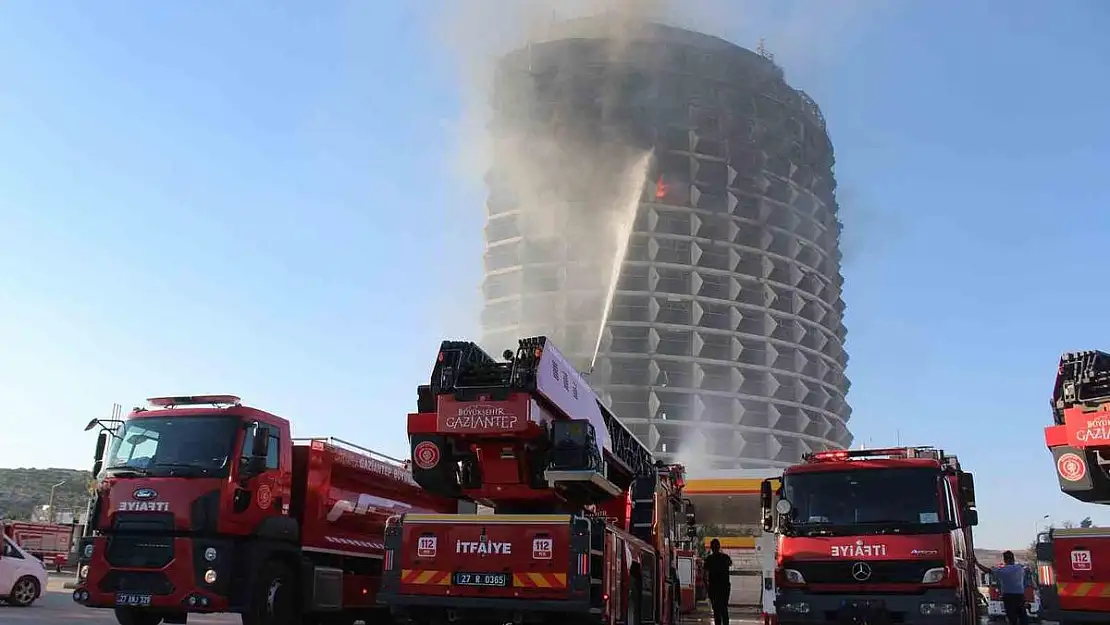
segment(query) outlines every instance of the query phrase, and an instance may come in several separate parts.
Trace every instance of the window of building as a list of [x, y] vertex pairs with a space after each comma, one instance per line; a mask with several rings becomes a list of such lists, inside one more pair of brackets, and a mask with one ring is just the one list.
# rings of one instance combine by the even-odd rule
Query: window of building
[[731, 361], [732, 344], [730, 336], [721, 334], [709, 333], [705, 333], [701, 335], [701, 348], [699, 352], [696, 356], [700, 358], [725, 361]]
[[[718, 395], [702, 395], [701, 400], [703, 405], [702, 420], [714, 423], [729, 424], [734, 423], [732, 398]], [[726, 431], [724, 432], [714, 432], [714, 439], [721, 435], [727, 437], [729, 446], [731, 447], [731, 432]]]
[[[702, 210], [718, 213], [726, 213], [728, 208], [727, 196], [723, 194], [713, 193], [705, 191], [709, 187], [698, 187], [698, 192], [696, 195], [695, 207]], [[707, 234], [701, 234], [704, 230], [706, 217], [700, 216], [702, 220], [702, 225], [697, 236], [719, 239], [724, 237]]]
[[701, 316], [697, 323], [699, 327], [725, 330], [730, 329], [730, 307], [725, 304], [701, 301], [699, 305], [702, 311]]
[[483, 286], [483, 290], [484, 296], [488, 299], [496, 299], [513, 295], [519, 293], [520, 289], [521, 271], [513, 271], [506, 273], [488, 275], [485, 279]]
[[520, 234], [517, 222], [517, 216], [513, 214], [491, 218], [488, 222], [485, 229], [486, 237], [487, 241], [491, 243], [519, 236]]
[[613, 385], [645, 385], [648, 381], [648, 360], [642, 359], [611, 357], [610, 362], [611, 371], [609, 384]]
[[[620, 275], [617, 286], [617, 290], [624, 291], [649, 291], [649, 279], [650, 267], [645, 265], [634, 265], [626, 262], [623, 266]], [[644, 304], [646, 307], [646, 299]], [[616, 297], [623, 297], [619, 295]]]
[[609, 325], [609, 331], [612, 338], [609, 348], [610, 352], [640, 354], [649, 352], [648, 343], [648, 328], [642, 326], [638, 327], [634, 326], [617, 326]]
[[716, 188], [726, 188], [728, 181], [728, 173], [726, 164], [718, 161], [704, 160], [699, 159], [695, 161], [695, 175], [694, 182], [698, 184], [702, 184]]
[[649, 296], [639, 295], [617, 294], [614, 298], [610, 318], [614, 321], [639, 322], [649, 322]]
[[514, 243], [516, 242], [487, 247], [484, 258], [485, 264], [486, 271], [495, 271], [515, 266], [520, 264], [518, 243]]
[[690, 331], [677, 331], [659, 329], [657, 331], [659, 335], [659, 341], [656, 351], [661, 354], [680, 356], [690, 356], [692, 351], [691, 342], [692, 335]]
[[662, 323], [682, 325], [689, 325], [692, 320], [692, 302], [689, 300], [671, 300], [667, 298], [657, 298], [658, 312], [655, 321]]
[[523, 280], [524, 287], [529, 290], [539, 292], [548, 292], [559, 291], [562, 286], [561, 272], [559, 267], [555, 266], [529, 266], [524, 269]]
[[674, 269], [660, 266], [657, 270], [659, 277], [655, 288], [655, 292], [682, 294], [691, 294], [690, 277], [690, 270]]
[[[701, 254], [697, 261], [698, 267], [722, 270], [730, 270], [730, 255], [728, 246], [717, 244], [710, 244], [701, 247]], [[726, 276], [715, 274], [702, 274], [703, 285], [701, 293], [708, 297], [728, 298], [728, 284]], [[721, 289], [716, 289], [704, 286], [708, 283], [720, 285]], [[724, 237], [715, 237], [717, 241], [725, 240], [727, 236], [727, 230]]]
[[[690, 213], [686, 211], [680, 211], [659, 209], [657, 212], [657, 218], [655, 228], [655, 232], [663, 234], [671, 234], [688, 236], [691, 234]], [[657, 243], [663, 244], [663, 240], [657, 240]]]
[[[659, 237], [655, 239], [657, 248], [654, 260], [658, 262], [673, 263], [688, 265], [691, 263], [691, 242], [688, 240], [672, 239]], [[688, 231], [689, 225], [688, 219], [685, 219], [685, 226]]]

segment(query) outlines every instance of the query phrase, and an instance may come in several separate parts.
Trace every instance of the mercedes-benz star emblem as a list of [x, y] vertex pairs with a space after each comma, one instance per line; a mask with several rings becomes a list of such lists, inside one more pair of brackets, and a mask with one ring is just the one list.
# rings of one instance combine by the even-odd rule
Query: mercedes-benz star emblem
[[853, 578], [858, 581], [862, 582], [868, 580], [872, 574], [872, 570], [869, 564], [865, 562], [857, 562], [852, 566], [851, 573]]

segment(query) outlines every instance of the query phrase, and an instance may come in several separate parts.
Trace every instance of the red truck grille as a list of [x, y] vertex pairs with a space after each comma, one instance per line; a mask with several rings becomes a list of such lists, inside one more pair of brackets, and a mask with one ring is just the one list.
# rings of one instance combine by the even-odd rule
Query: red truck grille
[[866, 562], [871, 566], [871, 576], [866, 580], [859, 582], [853, 577], [852, 568], [856, 561], [852, 560], [836, 561], [794, 561], [788, 564], [784, 564], [784, 568], [794, 569], [800, 572], [807, 583], [850, 584], [860, 583], [873, 584], [920, 584], [927, 570], [946, 566], [943, 561], [910, 561], [876, 560]]
[[109, 538], [105, 557], [110, 564], [115, 567], [160, 569], [168, 565], [173, 558], [173, 538], [169, 536], [117, 535]]
[[114, 570], [108, 572], [99, 583], [98, 588], [104, 592], [121, 592], [148, 593], [154, 595], [168, 595], [173, 593], [174, 587], [167, 575], [160, 571], [124, 571]]
[[143, 568], [161, 568], [169, 564], [174, 555], [174, 518], [172, 514], [143, 513], [139, 514], [117, 513], [113, 525], [113, 533], [108, 540], [105, 557], [113, 567]]

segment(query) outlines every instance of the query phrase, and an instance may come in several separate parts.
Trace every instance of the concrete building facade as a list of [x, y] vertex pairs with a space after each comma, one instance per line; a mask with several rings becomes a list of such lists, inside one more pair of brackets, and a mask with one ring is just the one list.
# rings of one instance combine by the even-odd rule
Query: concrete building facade
[[[820, 109], [806, 94], [790, 87], [773, 60], [714, 37], [651, 23], [617, 31], [596, 19], [558, 25], [550, 36], [503, 57], [492, 97], [494, 158], [488, 177], [483, 323], [484, 343], [497, 351], [523, 336], [546, 334], [585, 371], [597, 355], [588, 380], [612, 409], [661, 458], [686, 462], [695, 472], [781, 467], [797, 461], [804, 452], [849, 446], [844, 311], [832, 147]], [[617, 232], [608, 227], [628, 205], [631, 196], [631, 232]], [[622, 235], [628, 242], [618, 273], [612, 270]], [[611, 275], [617, 275], [607, 318], [603, 319]], [[646, 171], [632, 171], [642, 155], [648, 155]]]

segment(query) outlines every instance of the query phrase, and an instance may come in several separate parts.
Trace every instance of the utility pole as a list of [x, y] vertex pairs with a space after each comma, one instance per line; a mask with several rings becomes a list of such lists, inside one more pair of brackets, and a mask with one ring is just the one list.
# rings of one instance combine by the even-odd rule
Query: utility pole
[[55, 507], [54, 505], [56, 489], [60, 486], [65, 484], [67, 480], [63, 480], [51, 487], [48, 506], [49, 516], [49, 521], [52, 525], [56, 519]]

